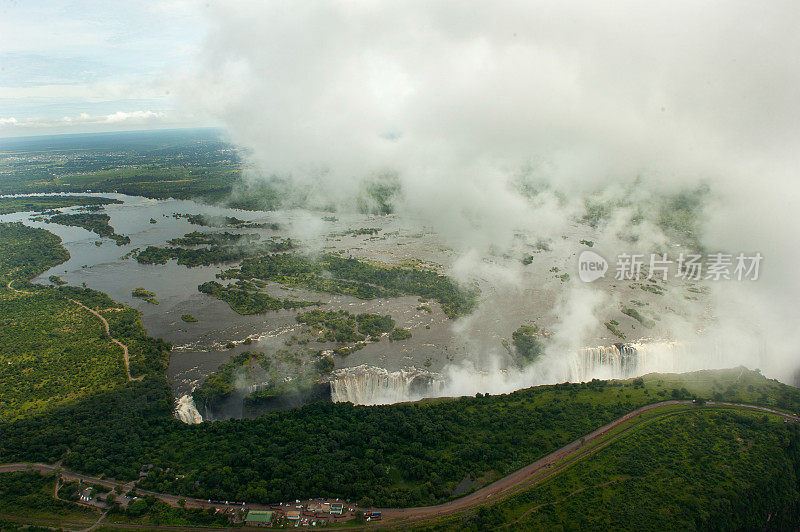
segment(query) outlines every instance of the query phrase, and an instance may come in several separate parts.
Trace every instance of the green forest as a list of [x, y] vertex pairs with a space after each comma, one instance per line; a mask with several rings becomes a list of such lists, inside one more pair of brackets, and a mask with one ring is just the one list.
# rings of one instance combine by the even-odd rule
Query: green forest
[[258, 314], [270, 311], [285, 309], [289, 310], [319, 305], [322, 303], [315, 301], [305, 301], [286, 298], [282, 300], [272, 297], [262, 292], [249, 291], [233, 285], [226, 286], [214, 281], [209, 281], [198, 286], [198, 290], [202, 293], [208, 294], [228, 303], [235, 312], [243, 315]]
[[400, 506], [430, 504], [452, 498], [457, 484], [466, 478], [478, 479], [475, 487], [516, 469], [645, 403], [696, 395], [769, 404], [791, 410], [800, 408], [800, 391], [743, 369], [700, 372], [683, 376], [656, 375], [624, 382], [598, 381], [531, 388], [504, 395], [469, 397], [370, 407], [339, 403], [317, 403], [252, 419], [186, 425], [172, 418], [173, 397], [163, 375], [155, 374], [43, 414], [1, 425], [0, 455], [4, 461], [54, 461], [63, 458], [65, 467], [122, 479], [135, 478], [142, 464], [151, 463], [156, 467], [141, 487], [153, 490], [207, 498], [270, 502], [298, 497], [330, 496], [359, 499], [365, 504]]
[[448, 277], [432, 270], [373, 264], [354, 258], [345, 258], [332, 254], [323, 255], [319, 260], [296, 254], [270, 254], [243, 260], [239, 268], [230, 269], [220, 274], [220, 278], [255, 279], [268, 280], [289, 286], [302, 287], [314, 291], [348, 295], [362, 299], [372, 299], [380, 297], [396, 297], [402, 295], [416, 295], [438, 301], [447, 316], [453, 318], [469, 314], [477, 305], [478, 291], [476, 287], [463, 287]]
[[[43, 412], [64, 404], [68, 404], [101, 390], [113, 389], [126, 381], [121, 348], [110, 341], [99, 319], [70, 300], [75, 300], [97, 311], [122, 307], [102, 293], [87, 289], [67, 286], [49, 287], [27, 283], [27, 279], [69, 258], [58, 237], [45, 230], [25, 227], [21, 224], [0, 224], [0, 357], [0, 395], [3, 407], [0, 411], [0, 420], [10, 420]], [[103, 311], [113, 334], [129, 346], [133, 374], [164, 371], [169, 346], [163, 342], [147, 337], [135, 309]]]
[[226, 231], [221, 233], [217, 232], [204, 232], [195, 231], [187, 233], [182, 237], [171, 239], [166, 242], [173, 246], [217, 245], [234, 244], [239, 243], [242, 239], [247, 243], [255, 242], [262, 237], [258, 234], [243, 234], [231, 233]]
[[123, 202], [116, 199], [86, 196], [29, 196], [27, 197], [10, 197], [0, 198], [0, 214], [7, 214], [17, 212], [40, 212], [67, 207], [80, 206], [100, 206], [108, 204], [118, 204]]
[[774, 416], [730, 410], [695, 409], [691, 412], [659, 417], [643, 424], [606, 448], [568, 468], [554, 477], [496, 503], [427, 525], [414, 528], [419, 532], [453, 530], [479, 531], [491, 529], [514, 530], [794, 530], [800, 523], [800, 427], [795, 423], [787, 424]]
[[116, 234], [113, 228], [109, 223], [110, 217], [104, 213], [78, 213], [76, 214], [56, 214], [50, 217], [48, 221], [62, 225], [80, 227], [93, 232], [102, 237], [112, 238], [118, 246], [129, 244], [131, 239], [128, 236]]
[[[177, 264], [189, 267], [202, 266], [236, 261], [244, 258], [266, 253], [289, 251], [295, 247], [291, 239], [276, 239], [264, 242], [259, 245], [245, 246], [236, 245], [237, 239], [221, 237], [215, 241], [215, 237], [211, 236], [212, 244], [208, 247], [193, 248], [179, 247], [165, 247], [149, 246], [137, 254], [137, 261], [142, 264], [164, 264], [169, 260], [177, 260]], [[201, 239], [190, 233], [183, 238], [191, 241], [190, 245], [194, 245]], [[234, 235], [244, 237], [247, 235]], [[222, 233], [226, 235], [230, 233]]]

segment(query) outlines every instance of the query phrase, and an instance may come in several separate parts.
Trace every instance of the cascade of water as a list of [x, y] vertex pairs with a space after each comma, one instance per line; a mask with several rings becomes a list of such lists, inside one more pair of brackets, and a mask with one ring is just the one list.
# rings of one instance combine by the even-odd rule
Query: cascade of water
[[186, 394], [177, 399], [174, 414], [176, 418], [187, 424], [194, 424], [203, 422], [202, 416], [197, 409], [191, 394]]
[[603, 379], [624, 379], [638, 376], [653, 372], [676, 373], [705, 369], [726, 367], [722, 349], [710, 349], [701, 357], [686, 343], [670, 341], [641, 341], [632, 343], [593, 347], [582, 349], [570, 358], [567, 364], [567, 380], [574, 382], [588, 381], [594, 378]]
[[374, 405], [418, 400], [424, 397], [434, 397], [440, 394], [443, 386], [443, 381], [438, 374], [411, 367], [402, 370], [391, 372], [385, 369], [364, 365], [356, 367], [337, 370], [331, 377], [331, 397], [334, 402], [351, 402], [355, 404]]

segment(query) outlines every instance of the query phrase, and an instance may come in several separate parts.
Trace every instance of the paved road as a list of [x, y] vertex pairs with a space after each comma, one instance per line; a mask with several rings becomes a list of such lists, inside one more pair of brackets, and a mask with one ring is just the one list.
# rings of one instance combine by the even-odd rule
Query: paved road
[[[647, 405], [634, 410], [575, 441], [477, 491], [455, 500], [435, 506], [393, 509], [381, 509], [383, 520], [366, 525], [371, 528], [391, 526], [448, 515], [494, 501], [518, 490], [553, 476], [577, 461], [612, 443], [639, 424], [631, 425], [599, 445], [587, 448], [587, 444], [591, 443], [622, 424], [651, 410], [672, 405], [689, 405], [693, 402], [672, 400]], [[35, 463], [0, 464], [0, 473], [33, 470], [50, 473], [58, 468], [65, 479], [99, 484], [111, 488], [123, 484], [127, 492], [133, 485], [133, 481], [125, 484], [112, 479], [103, 479], [74, 472], [51, 464]], [[241, 506], [136, 489], [138, 494], [151, 495], [173, 506], [178, 506], [178, 500], [183, 499], [187, 507], [200, 508], [235, 508]], [[797, 416], [766, 407], [728, 402], [707, 402], [707, 406], [724, 406], [770, 413], [795, 422], [800, 421]], [[268, 506], [248, 504], [249, 509], [267, 509]], [[353, 526], [345, 529], [361, 529], [365, 526]]]

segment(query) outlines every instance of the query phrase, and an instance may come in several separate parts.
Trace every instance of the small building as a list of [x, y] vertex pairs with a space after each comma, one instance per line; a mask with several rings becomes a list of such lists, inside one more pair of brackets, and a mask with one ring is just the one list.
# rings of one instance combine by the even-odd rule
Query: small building
[[290, 520], [299, 520], [300, 518], [300, 512], [298, 511], [288, 511], [290, 512], [286, 512], [286, 518]]
[[271, 523], [273, 519], [274, 513], [273, 511], [250, 510], [247, 514], [245, 518], [245, 523], [249, 525], [261, 526], [265, 526]]
[[330, 514], [335, 515], [341, 515], [343, 512], [343, 503], [331, 503], [330, 506]]
[[89, 502], [92, 498], [92, 488], [88, 487], [81, 492], [79, 499], [83, 502]]

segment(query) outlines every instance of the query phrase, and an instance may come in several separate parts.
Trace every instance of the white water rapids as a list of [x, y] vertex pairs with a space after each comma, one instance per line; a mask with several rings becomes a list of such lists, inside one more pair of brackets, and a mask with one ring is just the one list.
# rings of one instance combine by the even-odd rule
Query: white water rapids
[[185, 394], [176, 400], [175, 411], [174, 410], [175, 417], [185, 423], [190, 424], [202, 423], [203, 419], [202, 416], [197, 409], [191, 394]]

